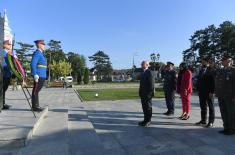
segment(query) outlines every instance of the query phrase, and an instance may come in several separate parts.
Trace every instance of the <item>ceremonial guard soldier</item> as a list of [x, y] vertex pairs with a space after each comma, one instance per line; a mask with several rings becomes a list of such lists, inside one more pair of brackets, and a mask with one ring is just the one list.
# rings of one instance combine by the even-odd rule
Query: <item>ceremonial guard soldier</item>
[[8, 65], [7, 54], [9, 54], [15, 56], [16, 56], [14, 52], [12, 52], [12, 44], [10, 40], [7, 40], [3, 42], [3, 46], [4, 50], [3, 51], [3, 108], [1, 109], [9, 109], [10, 107], [9, 105], [5, 104], [5, 94], [7, 90], [9, 85], [10, 85], [10, 81], [12, 76], [12, 73]]
[[43, 110], [44, 109], [39, 106], [39, 95], [38, 97], [39, 92], [43, 86], [44, 82], [46, 79], [46, 71], [47, 69], [46, 58], [43, 53], [43, 52], [45, 49], [45, 45], [44, 40], [38, 40], [34, 41], [36, 45], [37, 49], [33, 54], [31, 64], [31, 75], [33, 76], [34, 80], [34, 84], [32, 94], [32, 107], [34, 111], [38, 111], [39, 112]]

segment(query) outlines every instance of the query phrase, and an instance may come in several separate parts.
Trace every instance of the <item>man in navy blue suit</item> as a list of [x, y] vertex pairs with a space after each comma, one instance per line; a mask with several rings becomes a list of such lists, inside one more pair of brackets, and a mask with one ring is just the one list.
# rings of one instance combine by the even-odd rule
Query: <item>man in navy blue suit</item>
[[[209, 62], [209, 58], [204, 57], [204, 58], [201, 59], [202, 68], [200, 69], [197, 82], [197, 88], [199, 96], [199, 99], [201, 111], [201, 120], [195, 124], [198, 125], [208, 127], [213, 127], [214, 119], [215, 119], [214, 102], [215, 83], [214, 70], [210, 67]], [[207, 107], [209, 107], [209, 120], [207, 125], [207, 123]]]
[[143, 70], [142, 74], [141, 75], [139, 91], [139, 95], [141, 99], [142, 107], [144, 115], [144, 120], [140, 122], [139, 123], [140, 126], [148, 127], [150, 125], [152, 114], [152, 98], [154, 95], [154, 82], [155, 84], [154, 77], [152, 71], [147, 67], [149, 67], [149, 63], [147, 61], [143, 61], [141, 65]]

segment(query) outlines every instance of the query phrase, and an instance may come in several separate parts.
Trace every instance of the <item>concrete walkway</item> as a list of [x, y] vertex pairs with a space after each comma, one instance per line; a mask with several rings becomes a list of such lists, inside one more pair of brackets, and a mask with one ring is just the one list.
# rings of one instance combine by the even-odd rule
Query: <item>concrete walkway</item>
[[200, 120], [200, 112], [197, 96], [192, 97], [192, 108], [190, 120], [186, 121], [176, 119], [181, 113], [181, 106], [180, 101], [177, 97], [176, 104], [176, 109], [175, 116], [166, 117], [162, 113], [166, 111], [164, 99], [153, 99], [153, 114], [152, 125], [148, 128], [139, 127], [137, 123], [143, 119], [143, 116], [139, 100], [105, 101], [89, 102], [80, 102], [73, 89], [59, 89], [43, 89], [40, 96], [42, 106], [48, 104], [49, 108], [48, 115], [36, 131], [28, 145], [26, 147], [12, 151], [4, 152], [3, 153], [22, 155], [49, 155], [53, 154], [60, 155], [119, 155], [140, 155], [171, 154], [193, 154], [235, 154], [235, 136], [225, 136], [218, 133], [222, 128], [222, 123], [217, 103], [216, 104], [216, 114], [215, 127], [210, 129], [196, 126], [193, 124]]
[[218, 133], [218, 131], [222, 129], [222, 124], [218, 107], [216, 103], [216, 114], [215, 127], [210, 129], [195, 126], [194, 123], [200, 120], [200, 112], [197, 97], [192, 97], [192, 105], [191, 118], [187, 121], [178, 120], [177, 118], [181, 113], [181, 107], [179, 98], [176, 102], [176, 115], [169, 117], [162, 114], [165, 110], [165, 104], [164, 100], [154, 100], [153, 117], [151, 128], [138, 127], [137, 124], [143, 117], [139, 100], [121, 101], [90, 102], [86, 103], [86, 110], [88, 117], [92, 123], [96, 132], [99, 136], [106, 151], [112, 154], [143, 155], [164, 154], [209, 154], [207, 155], [216, 154], [235, 154], [235, 136], [225, 136]]
[[3, 110], [0, 114], [0, 150], [7, 149], [9, 149], [21, 147], [27, 145], [28, 139], [30, 139], [42, 120], [46, 115], [48, 111], [47, 105], [43, 105], [45, 108], [43, 112], [39, 113], [35, 112], [36, 118], [34, 116], [22, 91], [7, 91], [6, 98], [6, 103], [13, 106], [8, 110]]

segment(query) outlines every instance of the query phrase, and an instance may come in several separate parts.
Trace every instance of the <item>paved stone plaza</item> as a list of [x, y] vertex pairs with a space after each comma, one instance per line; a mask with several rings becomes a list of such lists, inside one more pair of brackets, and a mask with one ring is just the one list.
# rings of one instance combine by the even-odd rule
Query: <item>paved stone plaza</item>
[[[190, 120], [186, 121], [176, 119], [181, 113], [181, 106], [179, 98], [176, 99], [176, 109], [175, 116], [164, 116], [162, 113], [166, 111], [164, 99], [153, 99], [153, 115], [152, 124], [149, 128], [145, 128], [137, 126], [138, 121], [143, 119], [140, 101], [136, 100], [110, 101], [84, 102], [80, 102], [73, 89], [64, 89], [60, 88], [56, 89], [48, 88], [50, 89], [43, 89], [40, 95], [41, 105], [49, 105], [49, 110], [48, 115], [41, 124], [26, 147], [22, 148], [17, 148], [13, 150], [9, 149], [1, 149], [0, 154], [35, 155], [111, 155], [135, 155], [176, 154], [188, 155], [199, 154], [235, 154], [235, 136], [225, 136], [218, 133], [222, 128], [222, 124], [217, 102], [216, 100], [216, 114], [215, 127], [210, 129], [199, 127], [194, 125], [200, 118], [200, 112], [197, 96], [192, 96], [192, 107]], [[7, 98], [20, 97], [20, 91], [8, 91]], [[13, 100], [7, 102], [13, 104], [13, 109], [17, 101]]]

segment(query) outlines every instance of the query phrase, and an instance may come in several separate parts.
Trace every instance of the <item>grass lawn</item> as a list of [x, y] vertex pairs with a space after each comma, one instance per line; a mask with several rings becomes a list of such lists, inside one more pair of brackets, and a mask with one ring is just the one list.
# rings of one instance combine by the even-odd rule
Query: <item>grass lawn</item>
[[[136, 81], [132, 82], [95, 82], [92, 84], [92, 82], [91, 82], [87, 85], [125, 85], [135, 84], [139, 84], [139, 81]], [[73, 82], [73, 85], [78, 85], [77, 82]]]
[[[91, 101], [108, 100], [114, 100], [131, 99], [137, 99], [139, 98], [138, 93], [138, 89], [136, 88], [121, 88], [119, 89], [80, 89], [79, 92], [84, 101]], [[164, 93], [162, 89], [156, 89], [155, 96], [157, 98], [162, 98], [164, 97]], [[98, 93], [98, 97], [95, 96], [96, 93]]]

